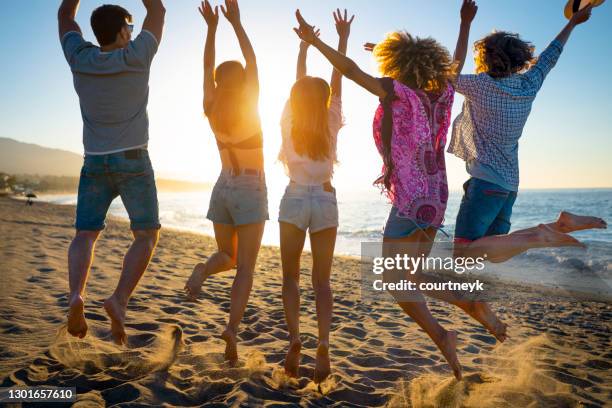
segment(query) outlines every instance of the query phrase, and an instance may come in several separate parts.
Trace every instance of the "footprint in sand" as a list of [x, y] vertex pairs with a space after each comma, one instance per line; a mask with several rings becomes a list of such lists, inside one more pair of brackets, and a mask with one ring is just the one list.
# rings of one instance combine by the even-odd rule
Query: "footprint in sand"
[[146, 347], [152, 344], [156, 340], [157, 336], [153, 333], [148, 333], [144, 332], [146, 333], [141, 333], [129, 336], [128, 339], [128, 348], [132, 349]]
[[99, 321], [106, 321], [108, 320], [107, 316], [95, 312], [87, 311], [86, 310], [85, 315], [86, 319], [90, 320]]
[[142, 331], [156, 331], [161, 327], [157, 324], [153, 323], [126, 323], [126, 327], [133, 328], [131, 329]]
[[595, 359], [593, 360], [589, 360], [584, 363], [584, 365], [590, 368], [596, 369], [599, 370], [604, 370], [606, 371], [612, 369], [612, 365], [610, 362], [603, 360], [599, 360]]
[[173, 324], [177, 324], [177, 325], [182, 322], [178, 319], [174, 318], [159, 318], [155, 320], [162, 323]]
[[124, 404], [132, 402], [139, 398], [141, 394], [138, 388], [131, 384], [127, 383], [118, 386], [111, 389], [102, 391], [102, 396], [107, 406], [112, 406], [118, 404]]
[[354, 364], [361, 367], [367, 368], [390, 367], [395, 363], [393, 361], [381, 356], [367, 355], [352, 355], [348, 357], [349, 361]]
[[245, 341], [249, 341], [259, 336], [259, 333], [256, 332], [252, 330], [247, 329], [242, 331], [241, 331], [238, 336], [240, 340]]
[[191, 343], [205, 342], [209, 340], [210, 338], [209, 336], [198, 334], [199, 335], [194, 335], [187, 338], [186, 340], [190, 342]]
[[340, 329], [341, 331], [346, 333], [357, 339], [361, 339], [360, 340], [364, 339], [366, 335], [366, 331], [363, 330], [355, 327], [344, 327]]
[[475, 334], [473, 335], [471, 335], [470, 338], [483, 342], [490, 345], [494, 345], [496, 344], [496, 340], [494, 337], [490, 336]]

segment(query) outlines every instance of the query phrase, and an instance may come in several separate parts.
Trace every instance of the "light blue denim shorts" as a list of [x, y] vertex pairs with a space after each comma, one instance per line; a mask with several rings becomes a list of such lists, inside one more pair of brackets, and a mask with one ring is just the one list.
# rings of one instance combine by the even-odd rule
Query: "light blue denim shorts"
[[393, 206], [390, 212], [384, 228], [383, 235], [385, 238], [398, 239], [406, 238], [413, 234], [416, 231], [428, 229], [429, 225], [422, 223], [418, 223], [411, 219], [400, 216], [398, 208]]
[[304, 231], [309, 230], [311, 234], [330, 228], [339, 227], [337, 201], [335, 191], [326, 191], [323, 186], [313, 186], [301, 185], [294, 183], [290, 183], [287, 187], [284, 195], [281, 201], [278, 221], [288, 223], [294, 225]]
[[233, 175], [229, 172], [223, 171], [219, 177], [212, 191], [207, 218], [214, 223], [232, 225], [237, 226], [264, 222], [269, 219], [266, 182], [263, 172], [256, 174], [250, 174], [244, 173], [237, 175]]

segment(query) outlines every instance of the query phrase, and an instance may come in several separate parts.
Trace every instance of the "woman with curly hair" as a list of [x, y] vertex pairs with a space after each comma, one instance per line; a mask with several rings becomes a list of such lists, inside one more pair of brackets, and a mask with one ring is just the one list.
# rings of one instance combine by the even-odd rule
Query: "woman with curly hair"
[[[393, 204], [384, 230], [383, 247], [384, 256], [406, 255], [414, 258], [429, 255], [435, 237], [443, 221], [448, 198], [444, 153], [454, 94], [453, 83], [465, 60], [471, 23], [476, 15], [477, 7], [474, 1], [464, 0], [461, 10], [461, 27], [454, 58], [434, 39], [417, 37], [405, 32], [394, 32], [372, 49], [384, 78], [377, 79], [364, 72], [350, 59], [339, 53], [318, 38], [313, 28], [303, 18], [298, 10], [296, 14], [299, 24], [295, 31], [302, 40], [313, 45], [345, 76], [380, 98], [381, 102], [374, 116], [374, 139], [383, 160], [382, 174], [376, 181]], [[411, 293], [408, 299], [405, 293], [390, 291], [400, 306], [434, 341], [451, 367], [456, 378], [461, 379], [461, 368], [456, 353], [457, 333], [444, 329], [430, 313], [422, 293]], [[505, 327], [485, 304], [461, 301], [447, 292], [424, 292], [430, 296], [440, 298], [462, 308], [499, 338]], [[398, 279], [393, 273], [385, 273], [385, 281]], [[417, 281], [421, 271], [415, 271]]]
[[534, 46], [520, 38], [518, 34], [503, 32], [494, 32], [475, 43], [476, 75], [458, 75], [455, 88], [465, 99], [462, 111], [453, 124], [453, 132], [448, 151], [465, 161], [467, 170], [471, 177], [464, 185], [465, 192], [456, 221], [455, 240], [455, 256], [478, 257], [487, 254], [487, 259], [492, 262], [502, 262], [535, 247], [584, 246], [567, 233], [594, 228], [606, 228], [606, 223], [601, 218], [575, 215], [563, 211], [556, 222], [510, 233], [510, 220], [519, 185], [518, 144], [535, 98], [547, 75], [555, 65], [573, 29], [590, 18], [592, 5], [575, 13], [560, 33], [538, 58], [534, 58]]

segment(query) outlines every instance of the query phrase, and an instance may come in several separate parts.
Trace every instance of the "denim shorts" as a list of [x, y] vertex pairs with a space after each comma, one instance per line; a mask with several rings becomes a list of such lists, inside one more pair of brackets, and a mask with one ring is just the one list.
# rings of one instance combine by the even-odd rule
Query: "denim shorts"
[[517, 192], [507, 190], [496, 184], [472, 177], [464, 185], [464, 192], [456, 222], [455, 241], [473, 241], [486, 236], [507, 234], [510, 230], [512, 209], [517, 197]]
[[400, 217], [398, 213], [398, 207], [393, 206], [390, 211], [383, 233], [384, 238], [398, 239], [405, 238], [409, 236], [417, 230], [424, 230], [430, 227], [430, 225], [417, 223], [413, 220], [408, 218]]
[[269, 219], [266, 182], [263, 173], [259, 174], [248, 174], [232, 175], [224, 170], [219, 177], [212, 191], [207, 218], [214, 223], [238, 226], [264, 222]]
[[335, 190], [327, 191], [322, 185], [314, 186], [303, 185], [292, 183], [287, 186], [280, 204], [279, 216], [278, 221], [288, 223], [294, 225], [304, 231], [309, 230], [311, 234], [330, 228], [336, 228], [339, 224], [338, 210]]
[[147, 151], [143, 149], [129, 151], [103, 155], [89, 155], [85, 156], [79, 183], [75, 226], [77, 230], [90, 231], [99, 231], [104, 229], [107, 212], [112, 202], [119, 195], [129, 215], [132, 230], [160, 229], [157, 193], [153, 169]]

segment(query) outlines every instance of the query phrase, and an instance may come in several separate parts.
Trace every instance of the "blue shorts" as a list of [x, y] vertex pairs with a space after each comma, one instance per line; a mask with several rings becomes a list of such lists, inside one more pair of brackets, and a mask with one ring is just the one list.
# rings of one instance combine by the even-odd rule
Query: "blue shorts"
[[323, 185], [301, 185], [294, 183], [290, 183], [287, 187], [280, 204], [278, 221], [291, 224], [304, 231], [309, 230], [311, 234], [331, 228], [337, 228], [339, 224], [339, 217], [335, 190], [327, 191]]
[[227, 172], [222, 172], [215, 185], [212, 192], [208, 211], [207, 218], [214, 223], [237, 226], [264, 222], [269, 219], [266, 182], [263, 173], [259, 174], [248, 174], [232, 175]]
[[406, 238], [416, 231], [419, 230], [424, 230], [430, 227], [430, 225], [417, 223], [411, 219], [398, 216], [398, 208], [393, 205], [384, 228], [383, 235], [385, 238], [398, 239]]
[[507, 234], [510, 230], [512, 209], [517, 197], [517, 192], [507, 190], [496, 184], [472, 177], [464, 185], [464, 192], [456, 222], [455, 241], [460, 241], [470, 242], [486, 236]]
[[99, 231], [104, 229], [107, 212], [112, 202], [119, 195], [129, 215], [132, 230], [160, 229], [157, 193], [153, 169], [147, 151], [140, 149], [104, 155], [86, 155], [81, 172], [78, 192], [76, 222], [75, 226], [77, 230], [90, 231]]

